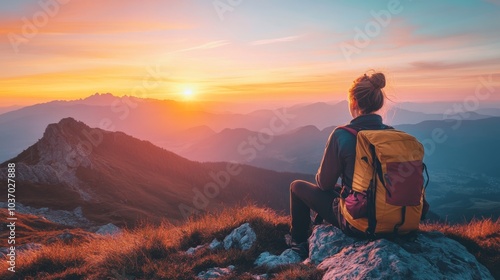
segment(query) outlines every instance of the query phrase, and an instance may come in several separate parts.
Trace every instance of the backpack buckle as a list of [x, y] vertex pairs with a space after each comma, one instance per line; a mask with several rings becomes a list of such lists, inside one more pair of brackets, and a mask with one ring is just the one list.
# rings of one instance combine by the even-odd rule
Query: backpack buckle
[[340, 193], [340, 197], [343, 199], [345, 199], [352, 193], [354, 192], [349, 188], [344, 185], [343, 184], [342, 189]]

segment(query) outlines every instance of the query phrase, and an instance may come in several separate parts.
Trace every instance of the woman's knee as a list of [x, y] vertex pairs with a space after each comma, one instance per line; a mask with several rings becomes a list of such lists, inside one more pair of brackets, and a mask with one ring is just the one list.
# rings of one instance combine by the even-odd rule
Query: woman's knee
[[290, 192], [296, 194], [300, 194], [305, 192], [307, 193], [309, 189], [313, 188], [314, 186], [315, 185], [311, 183], [306, 181], [300, 180], [294, 180], [290, 185]]
[[303, 181], [301, 180], [297, 180], [293, 181], [290, 185], [290, 192], [295, 193], [297, 193], [297, 191], [300, 187], [300, 185], [301, 185]]

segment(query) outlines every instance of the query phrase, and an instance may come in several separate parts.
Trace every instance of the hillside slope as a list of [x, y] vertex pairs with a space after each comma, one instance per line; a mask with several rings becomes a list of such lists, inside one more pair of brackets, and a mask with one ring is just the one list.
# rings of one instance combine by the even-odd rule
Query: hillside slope
[[[48, 126], [42, 138], [36, 143], [8, 162], [16, 163], [18, 186], [16, 194], [24, 205], [57, 209], [72, 210], [81, 205], [85, 217], [97, 223], [112, 223], [132, 226], [144, 220], [160, 222], [163, 218], [173, 222], [180, 221], [192, 214], [199, 214], [211, 209], [216, 209], [223, 204], [232, 205], [241, 201], [248, 200], [280, 210], [288, 210], [288, 190], [290, 182], [296, 179], [313, 179], [308, 175], [276, 172], [243, 165], [234, 165], [226, 163], [215, 163], [205, 164], [188, 160], [145, 141], [138, 140], [121, 132], [110, 132], [90, 127], [71, 118], [67, 118]], [[7, 161], [0, 166], [6, 168]], [[6, 172], [2, 172], [0, 177], [5, 176]]]

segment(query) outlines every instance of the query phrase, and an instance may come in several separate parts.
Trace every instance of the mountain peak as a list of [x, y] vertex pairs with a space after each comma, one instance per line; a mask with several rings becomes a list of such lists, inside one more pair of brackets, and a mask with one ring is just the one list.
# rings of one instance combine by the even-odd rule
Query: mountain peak
[[78, 121], [71, 117], [67, 117], [62, 119], [57, 123], [52, 124], [50, 125], [65, 126], [72, 126], [70, 127], [77, 126], [83, 126], [88, 127], [86, 124], [80, 121]]
[[110, 93], [102, 93], [96, 92], [95, 94], [88, 96], [90, 97], [84, 98], [87, 99], [98, 97], [114, 97], [114, 95]]
[[[22, 194], [23, 202], [30, 206], [42, 206], [50, 205], [56, 209], [73, 209], [79, 205], [89, 220], [97, 222], [111, 222], [117, 225], [134, 225], [140, 220], [159, 221], [167, 216], [170, 221], [179, 221], [183, 218], [216, 208], [223, 202], [236, 203], [238, 199], [246, 196], [255, 201], [268, 203], [279, 209], [286, 207], [282, 199], [282, 194], [288, 189], [290, 181], [295, 178], [310, 180], [310, 176], [301, 174], [281, 173], [249, 167], [233, 166], [227, 163], [204, 163], [194, 162], [154, 145], [150, 142], [138, 139], [121, 132], [113, 132], [91, 127], [73, 118], [65, 118], [56, 123], [50, 124], [39, 141], [10, 161], [16, 162], [17, 177], [27, 186]], [[214, 197], [207, 189], [207, 185], [212, 186], [216, 183], [218, 196]], [[228, 172], [234, 172], [235, 168], [242, 171], [240, 176], [230, 176]], [[222, 192], [226, 186], [232, 191]]]
[[115, 100], [121, 98], [110, 93], [96, 93], [87, 97], [76, 101], [78, 103], [89, 105], [106, 106], [108, 106], [112, 104]]
[[315, 133], [319, 133], [321, 131], [314, 125], [307, 125], [298, 128], [286, 133], [286, 135], [294, 135], [292, 134], [306, 135]]
[[[88, 140], [95, 140], [97, 141], [102, 138], [102, 130], [98, 129], [92, 129], [84, 123], [69, 117], [61, 119], [58, 123], [49, 124], [44, 133], [42, 139], [37, 143], [39, 153], [46, 155], [53, 155], [55, 154], [68, 156], [67, 153], [76, 149], [82, 149], [85, 144], [85, 136], [87, 136]], [[95, 138], [88, 138], [92, 135], [96, 136], [96, 131], [101, 131]]]
[[[19, 179], [39, 186], [37, 191], [31, 191], [29, 195], [25, 193], [24, 197], [28, 200], [30, 195], [41, 198], [43, 195], [47, 196], [51, 191], [57, 194], [65, 191], [58, 187], [64, 186], [69, 192], [65, 193], [65, 199], [69, 200], [73, 198], [78, 197], [84, 201], [92, 200], [94, 196], [93, 191], [88, 188], [87, 184], [78, 178], [77, 173], [78, 167], [90, 168], [92, 163], [89, 157], [89, 148], [92, 147], [89, 141], [84, 139], [87, 134], [91, 139], [95, 139], [96, 132], [83, 123], [71, 118], [65, 118], [57, 123], [49, 124], [46, 129], [41, 139], [10, 161], [16, 162]], [[57, 199], [56, 195], [52, 195], [48, 200]], [[44, 189], [48, 186], [53, 186], [48, 189]], [[44, 193], [41, 197], [40, 193]]]

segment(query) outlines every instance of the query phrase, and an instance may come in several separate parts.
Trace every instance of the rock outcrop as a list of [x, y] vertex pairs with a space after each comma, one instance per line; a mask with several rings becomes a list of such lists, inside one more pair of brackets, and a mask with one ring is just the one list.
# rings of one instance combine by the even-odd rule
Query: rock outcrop
[[[16, 202], [16, 212], [24, 214], [28, 214], [38, 216], [51, 222], [63, 225], [77, 227], [87, 227], [93, 224], [85, 217], [84, 218], [81, 207], [76, 207], [73, 211], [61, 210], [53, 210], [46, 207], [38, 208], [23, 205], [22, 203]], [[7, 202], [0, 202], [0, 208], [7, 208]]]
[[206, 247], [207, 245], [205, 244], [203, 245], [199, 245], [195, 247], [190, 247], [185, 253], [189, 255], [193, 255], [194, 254], [198, 251]]
[[[459, 243], [446, 237], [440, 232], [424, 232], [416, 234], [414, 238], [399, 239], [392, 241], [385, 239], [380, 239], [373, 241], [356, 239], [346, 235], [339, 229], [331, 225], [317, 225], [309, 238], [309, 256], [303, 263], [315, 265], [320, 269], [325, 271], [324, 279], [486, 279], [494, 279], [489, 271], [481, 264]], [[251, 248], [256, 240], [256, 234], [247, 222], [231, 232], [224, 240], [224, 249], [237, 248], [243, 250]], [[298, 263], [302, 261], [298, 254], [289, 248], [278, 255], [273, 255], [268, 252], [261, 253], [254, 262], [254, 266], [260, 266], [272, 269], [282, 265]], [[198, 277], [204, 279], [213, 279], [230, 274], [236, 267], [230, 266], [226, 268], [215, 267], [200, 273]], [[199, 250], [207, 247], [213, 250], [222, 246], [221, 242], [215, 239], [209, 244], [205, 244], [190, 248], [186, 253], [192, 255]]]
[[345, 247], [354, 244], [355, 240], [347, 236], [338, 228], [333, 226], [322, 225], [315, 228], [308, 240], [309, 244], [309, 257], [308, 261], [316, 265], [321, 263], [325, 259], [336, 254]]
[[197, 277], [200, 279], [215, 279], [229, 274], [236, 268], [232, 265], [229, 266], [225, 268], [221, 268], [217, 267], [208, 269], [207, 271], [203, 271], [198, 274]]
[[89, 201], [95, 198], [95, 196], [87, 185], [76, 176], [77, 167], [91, 167], [91, 160], [86, 156], [81, 156], [83, 147], [82, 142], [78, 135], [87, 130], [87, 126], [81, 122], [77, 122], [69, 117], [61, 120], [58, 124], [52, 124], [48, 125], [42, 138], [33, 146], [29, 148], [30, 156], [32, 164], [27, 164], [20, 162], [16, 164], [18, 178], [22, 180], [42, 184], [53, 185], [62, 184], [79, 194], [84, 201]]
[[225, 237], [223, 243], [214, 238], [210, 244], [204, 244], [198, 245], [194, 247], [189, 248], [185, 253], [189, 255], [193, 255], [198, 251], [202, 249], [207, 247], [211, 250], [214, 250], [222, 248], [226, 250], [233, 248], [239, 249], [244, 251], [250, 249], [256, 241], [257, 238], [255, 232], [251, 227], [249, 223], [246, 223], [235, 229], [229, 234]]
[[116, 235], [121, 233], [122, 231], [120, 228], [111, 223], [109, 223], [107, 224], [102, 226], [95, 232], [96, 234], [105, 235]]
[[384, 239], [372, 241], [362, 240], [353, 240], [331, 225], [320, 225], [315, 228], [310, 238], [310, 263], [319, 263], [318, 268], [327, 271], [322, 279], [494, 279], [489, 271], [481, 264], [459, 243], [446, 237], [441, 233], [437, 232], [423, 233], [418, 233], [415, 239], [403, 241], [397, 243]]
[[[30, 242], [32, 243], [23, 244], [19, 246], [15, 247], [16, 248], [15, 252], [17, 252], [17, 254], [30, 251], [34, 251], [39, 250], [43, 248], [43, 245], [38, 243], [34, 243]], [[10, 246], [8, 247], [0, 247], [0, 258], [4, 258], [10, 251]]]
[[292, 264], [301, 262], [301, 259], [299, 255], [295, 252], [290, 249], [286, 249], [288, 250], [283, 251], [283, 253], [277, 256], [275, 255], [270, 254], [269, 252], [262, 252], [254, 263], [255, 265], [260, 266], [264, 266], [268, 268], [274, 268], [281, 265]]
[[231, 248], [235, 248], [243, 250], [247, 250], [251, 248], [257, 238], [255, 233], [253, 229], [251, 228], [249, 223], [246, 223], [233, 230], [229, 235], [225, 237], [224, 242], [223, 240], [224, 248], [227, 250]]
[[215, 239], [208, 245], [211, 250], [213, 250], [218, 249], [223, 247], [222, 241], [221, 243], [219, 240]]

